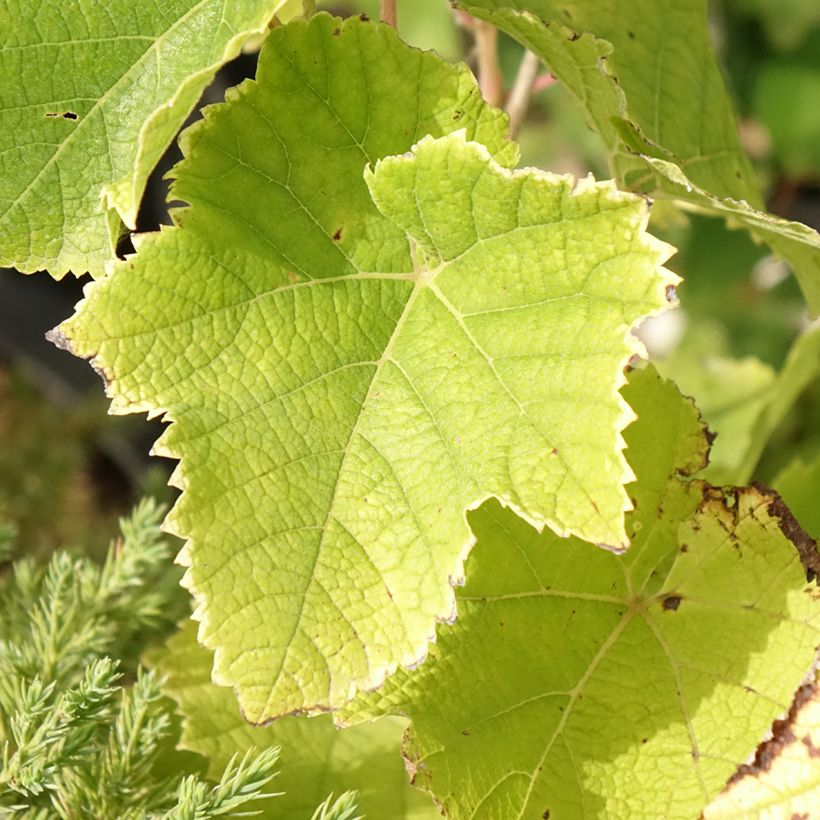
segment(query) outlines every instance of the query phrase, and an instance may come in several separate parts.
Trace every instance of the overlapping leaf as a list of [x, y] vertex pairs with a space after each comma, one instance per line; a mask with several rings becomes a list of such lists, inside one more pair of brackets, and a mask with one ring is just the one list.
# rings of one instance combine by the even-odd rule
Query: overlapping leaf
[[3, 33], [0, 69], [0, 264], [29, 272], [45, 267], [58, 278], [67, 272], [101, 274], [106, 261], [112, 257], [121, 219], [134, 229], [138, 205], [149, 174], [220, 65], [235, 56], [250, 35], [263, 29], [285, 0], [172, 0], [135, 5], [131, 0], [31, 4], [12, 0], [0, 2], [0, 29]]
[[557, 3], [552, 0], [468, 0], [460, 5], [509, 32], [542, 58], [582, 104], [593, 127], [601, 134], [611, 155], [613, 167], [625, 186], [635, 189], [658, 190], [682, 202], [722, 217], [748, 230], [791, 264], [814, 314], [820, 311], [820, 235], [804, 225], [779, 218], [760, 210], [762, 203], [749, 162], [740, 147], [730, 100], [709, 43], [705, 0], [642, 0], [619, 5], [603, 0]]
[[450, 817], [573, 818], [577, 817], [694, 818], [757, 744], [775, 717], [787, 711], [793, 693], [813, 663], [820, 625], [820, 602], [815, 584], [808, 584], [801, 558], [817, 564], [816, 545], [799, 532], [777, 496], [752, 489], [717, 489], [687, 477], [705, 465], [706, 438], [693, 406], [650, 370], [636, 373], [625, 393], [640, 418], [626, 433], [638, 481], [632, 486], [636, 509], [629, 519], [634, 543], [625, 556], [589, 552], [577, 540], [561, 541], [550, 533], [539, 534], [493, 501], [469, 515], [479, 541], [468, 565], [468, 582], [458, 596], [459, 619], [451, 626], [442, 626], [426, 663], [412, 674], [399, 672], [380, 692], [360, 697], [348, 710], [348, 719], [394, 711], [412, 719], [406, 750], [418, 784], [435, 794]]
[[254, 808], [277, 820], [305, 820], [330, 793], [338, 795], [348, 790], [357, 790], [359, 813], [375, 820], [431, 820], [440, 816], [427, 796], [410, 786], [400, 753], [403, 720], [388, 718], [346, 729], [336, 729], [330, 716], [283, 718], [264, 728], [252, 726], [241, 717], [235, 698], [229, 690], [211, 683], [212, 654], [196, 643], [194, 623], [190, 622], [161, 649], [150, 652], [148, 664], [166, 677], [163, 691], [177, 702], [183, 721], [180, 747], [203, 755], [208, 761], [208, 776], [218, 777], [232, 756], [252, 748], [280, 747], [279, 772], [271, 790], [281, 794], [256, 804]]
[[619, 394], [623, 365], [634, 349], [628, 330], [636, 320], [666, 304], [665, 289], [675, 279], [659, 267], [669, 250], [645, 234], [645, 201], [589, 179], [579, 184], [531, 170], [510, 172], [518, 152], [506, 139], [504, 117], [483, 104], [470, 72], [404, 46], [389, 27], [320, 16], [273, 31], [261, 55], [258, 82], [245, 85], [189, 132], [173, 193], [192, 205], [175, 213], [176, 227], [140, 241], [138, 254], [89, 290], [86, 302], [55, 338], [93, 361], [107, 377], [115, 411], [165, 412], [174, 423], [156, 451], [183, 459], [175, 480], [185, 491], [170, 521], [190, 542], [185, 552], [203, 642], [215, 650], [215, 679], [233, 685], [250, 720], [343, 704], [357, 688], [373, 688], [399, 664], [418, 663], [437, 619], [453, 616], [453, 589], [472, 538], [463, 512], [493, 494], [537, 524], [613, 547], [625, 547], [623, 482], [628, 476], [620, 435], [629, 413]]
[[803, 391], [818, 375], [820, 368], [820, 329], [815, 328], [804, 333], [794, 342], [780, 373], [752, 356], [737, 360], [715, 355], [708, 349], [709, 339], [700, 344], [694, 340], [678, 351], [658, 368], [663, 374], [673, 379], [685, 394], [694, 398], [710, 428], [718, 436], [711, 454], [707, 477], [714, 484], [745, 484], [751, 480], [761, 454], [775, 431], [795, 404]]

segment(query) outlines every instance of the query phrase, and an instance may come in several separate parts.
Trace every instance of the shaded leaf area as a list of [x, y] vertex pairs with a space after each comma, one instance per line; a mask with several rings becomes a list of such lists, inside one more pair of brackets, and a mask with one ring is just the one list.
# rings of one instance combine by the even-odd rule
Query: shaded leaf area
[[57, 279], [69, 271], [101, 275], [106, 261], [113, 258], [121, 220], [133, 229], [142, 192], [150, 173], [219, 66], [234, 56], [252, 33], [261, 31], [281, 3], [270, 0], [183, 0], [135, 5], [124, 0], [101, 4], [85, 0], [62, 6], [44, 2], [33, 11], [28, 4], [12, 0], [0, 7], [0, 29], [5, 33], [0, 62], [0, 85], [4, 90], [0, 111], [0, 263], [28, 273], [45, 267]]
[[796, 458], [780, 471], [771, 483], [787, 504], [802, 527], [815, 538], [820, 537], [820, 454], [806, 463], [801, 457]]
[[538, 524], [614, 547], [624, 547], [627, 467], [620, 433], [630, 414], [618, 392], [624, 363], [636, 348], [629, 326], [666, 304], [665, 287], [676, 279], [660, 267], [670, 249], [645, 233], [646, 204], [608, 184], [508, 169], [518, 159], [501, 113], [483, 104], [472, 74], [403, 45], [389, 26], [319, 15], [275, 30], [261, 52], [258, 81], [246, 83], [182, 137], [186, 158], [178, 168], [172, 194], [192, 204], [174, 212], [176, 226], [138, 241], [138, 253], [90, 289], [77, 314], [53, 336], [105, 372], [115, 412], [164, 412], [174, 423], [154, 449], [182, 460], [173, 480], [185, 491], [168, 522], [190, 541], [184, 552], [203, 644], [215, 650], [215, 681], [235, 686], [244, 712], [251, 721], [342, 705], [357, 689], [377, 686], [398, 665], [419, 661], [436, 621], [453, 616], [453, 588], [473, 539], [463, 511], [494, 494]]
[[759, 746], [752, 763], [742, 765], [730, 781], [728, 787], [703, 812], [704, 820], [725, 820], [729, 818], [754, 817], [760, 820], [778, 820], [785, 817], [796, 818], [810, 818], [820, 802], [820, 687], [814, 679], [800, 688], [787, 715], [773, 724], [771, 737]]
[[431, 791], [452, 817], [576, 818], [580, 816], [689, 818], [696, 815], [758, 743], [774, 718], [787, 710], [793, 694], [813, 662], [820, 618], [817, 588], [809, 583], [796, 546], [784, 534], [794, 523], [776, 496], [757, 489], [717, 489], [690, 477], [706, 464], [706, 433], [692, 404], [651, 369], [634, 373], [624, 392], [640, 418], [626, 433], [637, 482], [631, 486], [636, 508], [628, 520], [634, 543], [625, 556], [585, 552], [581, 542], [538, 533], [493, 501], [469, 515], [479, 540], [468, 565], [468, 583], [458, 594], [459, 617], [453, 626], [441, 627], [428, 659], [415, 673], [399, 673], [378, 693], [360, 696], [341, 716], [348, 721], [385, 713], [404, 714], [413, 720], [404, 749], [415, 770], [415, 783]]
[[[673, 204], [660, 201], [653, 206], [651, 227], [679, 251], [670, 261], [670, 268], [685, 279], [677, 292], [686, 320], [686, 331], [681, 344], [699, 346], [706, 337], [714, 354], [729, 358], [759, 357], [766, 365], [780, 368], [805, 317], [805, 303], [795, 278], [784, 274], [782, 266], [767, 256], [767, 247], [756, 244], [748, 233], [730, 229], [724, 221], [693, 213], [684, 216]], [[663, 221], [664, 205], [668, 219]]]
[[820, 330], [815, 328], [801, 335], [794, 343], [779, 374], [755, 357], [733, 359], [715, 354], [714, 338], [707, 334], [690, 337], [689, 341], [658, 367], [661, 372], [674, 380], [683, 393], [694, 398], [712, 432], [718, 434], [710, 455], [710, 465], [705, 475], [713, 484], [745, 484], [752, 479], [757, 464], [768, 442], [805, 390], [820, 374]]
[[556, 3], [552, 0], [470, 0], [461, 4], [466, 10], [499, 26], [541, 57], [555, 75], [578, 97], [592, 125], [602, 136], [621, 184], [630, 189], [660, 192], [746, 229], [789, 262], [799, 281], [813, 313], [820, 311], [820, 236], [809, 227], [765, 213], [748, 158], [740, 147], [731, 103], [709, 42], [705, 0], [674, 0], [634, 2], [622, 7], [604, 1]]
[[731, 105], [720, 70], [712, 54], [707, 26], [705, 0], [638, 0], [622, 8], [606, 0], [572, 0], [558, 3], [553, 0], [468, 0], [464, 5], [520, 38], [534, 39], [535, 51], [546, 60], [558, 78], [579, 95], [586, 91], [585, 103], [588, 115], [613, 154], [619, 176], [628, 180], [633, 172], [645, 174], [645, 169], [623, 149], [621, 120], [626, 119], [644, 138], [681, 162], [693, 183], [704, 186], [717, 195], [761, 204], [750, 162], [741, 149]]
[[165, 646], [149, 653], [145, 661], [166, 679], [162, 690], [175, 700], [183, 719], [179, 747], [204, 755], [207, 759], [209, 777], [219, 774], [232, 755], [256, 748], [279, 746], [281, 771], [273, 784], [278, 795], [255, 805], [263, 816], [286, 820], [304, 820], [327, 795], [356, 789], [359, 813], [371, 818], [429, 820], [439, 816], [428, 796], [410, 786], [399, 751], [404, 721], [394, 718], [383, 718], [374, 723], [338, 730], [329, 715], [282, 718], [265, 727], [252, 726], [243, 719], [232, 691], [211, 683], [212, 654], [197, 643], [195, 624], [189, 621]]

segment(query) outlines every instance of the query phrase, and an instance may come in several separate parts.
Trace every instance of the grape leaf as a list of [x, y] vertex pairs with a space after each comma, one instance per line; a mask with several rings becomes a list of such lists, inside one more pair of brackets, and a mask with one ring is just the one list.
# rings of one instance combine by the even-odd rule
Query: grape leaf
[[0, 85], [4, 90], [0, 111], [0, 176], [4, 180], [0, 203], [0, 266], [13, 266], [26, 273], [46, 267], [57, 279], [67, 272], [102, 274], [105, 262], [113, 257], [121, 219], [133, 229], [141, 195], [150, 173], [221, 63], [233, 58], [252, 33], [264, 31], [269, 18], [284, 4], [281, 0], [182, 0], [136, 5], [130, 0], [38, 4], [35, 10], [18, 0], [10, 0], [0, 5], [0, 29], [5, 33], [0, 59]]
[[330, 716], [283, 718], [266, 727], [252, 726], [243, 719], [231, 690], [211, 684], [212, 654], [197, 643], [195, 624], [189, 621], [164, 647], [150, 652], [145, 659], [147, 664], [165, 676], [164, 693], [176, 701], [183, 719], [180, 748], [199, 753], [208, 759], [208, 776], [218, 778], [233, 755], [253, 748], [280, 747], [279, 772], [273, 785], [277, 796], [254, 803], [254, 808], [278, 820], [303, 820], [331, 793], [338, 795], [352, 788], [358, 792], [358, 808], [364, 816], [386, 820], [431, 820], [439, 816], [428, 796], [410, 786], [400, 753], [400, 743], [405, 720], [388, 718], [346, 729], [336, 729]]
[[[635, 0], [623, 6], [607, 0], [573, 0], [558, 3], [553, 0], [465, 0], [469, 11], [507, 29], [543, 58], [576, 96], [584, 85], [591, 94], [582, 96], [593, 123], [613, 153], [619, 176], [627, 179], [636, 162], [620, 147], [619, 120], [628, 119], [645, 139], [677, 158], [693, 181], [720, 195], [762, 204], [750, 162], [740, 146], [732, 108], [718, 65], [712, 56], [707, 25], [705, 0]], [[583, 85], [579, 84], [578, 65], [585, 68]], [[578, 43], [578, 34], [583, 34], [584, 43]], [[552, 65], [553, 54], [559, 63]]]
[[459, 5], [511, 34], [545, 61], [555, 76], [579, 99], [591, 124], [602, 136], [619, 180], [628, 189], [655, 191], [749, 230], [755, 238], [766, 243], [792, 266], [813, 313], [820, 311], [820, 236], [807, 226], [765, 213], [749, 162], [739, 144], [730, 100], [709, 44], [705, 0], [645, 0], [618, 5], [604, 0], [556, 3], [551, 0], [469, 0]]
[[412, 721], [405, 748], [417, 784], [430, 790], [450, 817], [565, 818], [569, 817], [692, 818], [719, 789], [779, 714], [787, 710], [793, 693], [813, 663], [820, 624], [820, 604], [815, 584], [807, 584], [801, 559], [818, 564], [817, 546], [804, 536], [791, 544], [793, 520], [776, 495], [753, 489], [714, 488], [690, 476], [705, 464], [707, 437], [692, 405], [651, 370], [636, 373], [624, 393], [639, 417], [626, 432], [631, 462], [638, 475], [630, 524], [634, 544], [624, 556], [588, 552], [578, 540], [561, 541], [548, 531], [540, 535], [493, 500], [469, 515], [479, 541], [470, 559], [467, 585], [458, 595], [459, 618], [453, 626], [441, 626], [427, 661], [413, 675], [400, 671], [377, 693], [359, 696], [341, 715], [347, 721], [388, 713], [406, 714]]
[[816, 680], [801, 687], [788, 715], [774, 724], [772, 737], [760, 746], [752, 763], [740, 767], [724, 792], [708, 805], [702, 815], [705, 820], [736, 820], [753, 817], [757, 820], [779, 820], [785, 818], [809, 820], [820, 803], [820, 689]]
[[526, 170], [511, 172], [518, 150], [505, 136], [506, 119], [482, 102], [472, 74], [403, 45], [388, 26], [319, 15], [273, 31], [261, 53], [258, 81], [244, 85], [183, 138], [186, 156], [171, 194], [192, 204], [174, 215], [177, 226], [138, 242], [139, 252], [87, 291], [86, 301], [53, 338], [92, 360], [108, 381], [114, 411], [163, 413], [174, 422], [155, 450], [182, 460], [174, 479], [185, 491], [168, 522], [191, 541], [184, 551], [202, 641], [215, 652], [215, 680], [234, 686], [250, 721], [341, 705], [359, 688], [374, 688], [399, 664], [416, 664], [423, 656], [436, 619], [453, 616], [453, 589], [472, 541], [464, 510], [493, 494], [539, 525], [619, 548], [625, 546], [626, 467], [620, 433], [630, 414], [618, 392], [624, 363], [637, 347], [628, 330], [636, 320], [663, 307], [673, 276], [660, 267], [670, 249], [645, 233], [646, 203], [607, 184]]

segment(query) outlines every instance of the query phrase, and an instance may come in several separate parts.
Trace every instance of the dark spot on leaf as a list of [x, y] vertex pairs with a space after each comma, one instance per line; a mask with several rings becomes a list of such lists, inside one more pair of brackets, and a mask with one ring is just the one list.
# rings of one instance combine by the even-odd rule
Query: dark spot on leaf
[[642, 744], [646, 744], [648, 742], [648, 738], [643, 738], [641, 741]]
[[460, 119], [463, 115], [463, 111], [459, 110], [454, 111], [452, 118], [454, 122]]
[[735, 172], [736, 178], [740, 179], [741, 177], [742, 176], [740, 171], [739, 170]]
[[465, 729], [461, 732], [463, 736], [468, 736], [470, 735], [470, 731], [469, 729]]
[[633, 40], [635, 39], [635, 35], [634, 32], [630, 31], [627, 31], [628, 37]]
[[625, 368], [626, 372], [630, 372], [636, 368], [642, 360], [641, 356], [637, 354], [633, 354], [630, 358]]
[[816, 758], [820, 758], [820, 748], [816, 747], [813, 743], [810, 736], [806, 735], [800, 739], [806, 748], [807, 748], [809, 756], [814, 759]]
[[332, 35], [332, 36], [337, 37], [339, 37], [341, 33], [341, 29], [338, 27], [333, 30]]
[[682, 600], [681, 596], [671, 595], [663, 599], [662, 605], [663, 609], [667, 611], [674, 611], [678, 609]]
[[542, 815], [542, 820], [549, 820], [550, 816], [550, 810], [546, 809]]
[[681, 544], [679, 549], [680, 553], [687, 553], [689, 548], [687, 544]]
[[332, 237], [333, 241], [340, 241], [342, 237], [342, 227], [340, 227], [333, 233]]
[[552, 456], [556, 456], [559, 454], [559, 450], [558, 449], [553, 447], [551, 450], [551, 454]]
[[359, 14], [359, 19], [363, 22], [369, 22], [370, 19], [368, 15], [364, 13]]
[[71, 120], [78, 120], [78, 115], [71, 111], [66, 111], [64, 112], [49, 112], [44, 115], [48, 118], [60, 118]]
[[572, 32], [568, 39], [570, 42], [574, 42], [580, 38], [580, 34], [577, 32]]

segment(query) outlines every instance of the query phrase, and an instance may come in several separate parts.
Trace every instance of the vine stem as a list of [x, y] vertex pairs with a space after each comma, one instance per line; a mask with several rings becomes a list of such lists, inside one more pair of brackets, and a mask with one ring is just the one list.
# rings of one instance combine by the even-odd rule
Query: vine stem
[[503, 103], [504, 95], [503, 85], [500, 65], [498, 57], [498, 31], [495, 27], [483, 20], [477, 19], [472, 22], [476, 40], [478, 63], [478, 76], [480, 89], [485, 100], [492, 105], [499, 106]]
[[395, 28], [397, 24], [397, 0], [380, 0], [380, 20], [387, 23]]
[[509, 116], [511, 137], [515, 138], [525, 118], [540, 65], [540, 60], [533, 52], [526, 50], [521, 61], [514, 84], [507, 101], [506, 110]]

